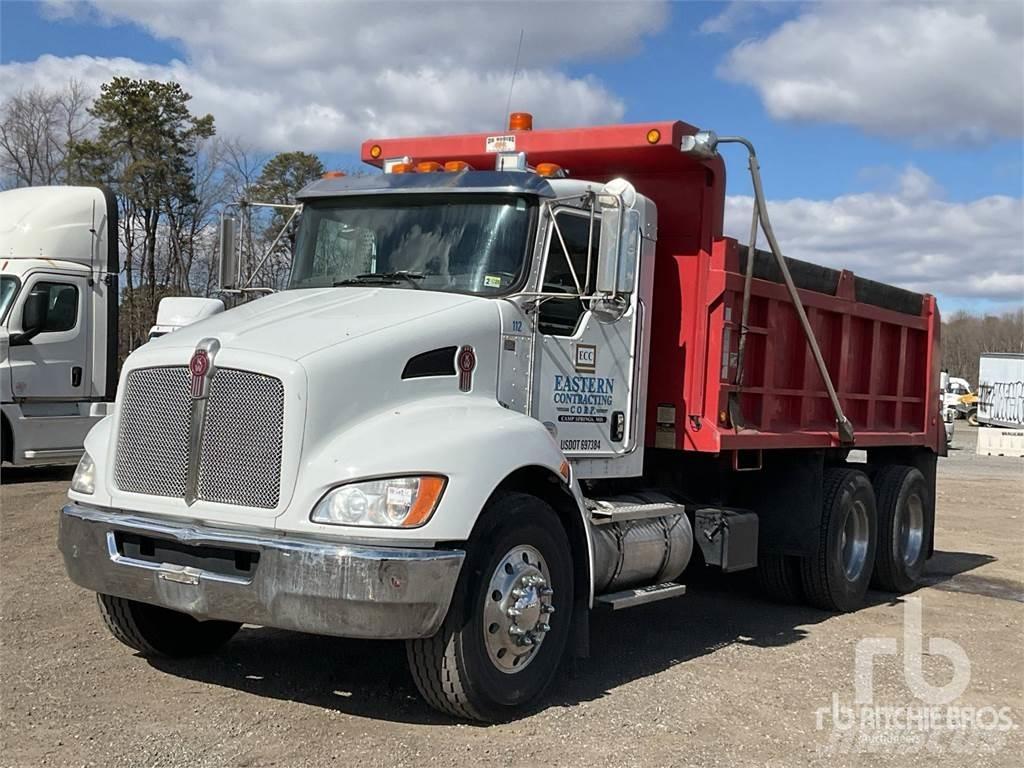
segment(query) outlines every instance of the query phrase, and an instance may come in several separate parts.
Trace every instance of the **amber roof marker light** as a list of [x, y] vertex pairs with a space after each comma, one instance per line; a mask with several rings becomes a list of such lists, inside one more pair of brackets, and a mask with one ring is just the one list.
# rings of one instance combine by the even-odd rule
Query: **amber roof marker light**
[[380, 157], [382, 153], [382, 149], [380, 145], [374, 145], [370, 147], [369, 153], [371, 158], [376, 159]]
[[533, 117], [531, 113], [525, 112], [514, 112], [509, 115], [508, 129], [511, 131], [531, 131], [533, 128]]
[[646, 135], [646, 139], [648, 143], [653, 145], [659, 143], [661, 136], [661, 132], [657, 129], [650, 129]]
[[346, 176], [346, 172], [335, 170], [331, 171], [328, 171], [322, 174], [321, 179], [333, 179], [342, 178]]
[[549, 162], [541, 162], [536, 167], [536, 171], [538, 175], [544, 178], [563, 178], [567, 175], [564, 169], [557, 164]]

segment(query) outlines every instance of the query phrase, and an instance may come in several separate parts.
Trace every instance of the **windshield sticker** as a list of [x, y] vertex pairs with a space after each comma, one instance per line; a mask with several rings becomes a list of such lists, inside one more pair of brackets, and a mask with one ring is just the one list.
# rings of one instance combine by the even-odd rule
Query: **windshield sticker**
[[596, 346], [588, 344], [575, 344], [575, 371], [582, 373], [595, 373], [596, 369]]
[[552, 394], [555, 410], [559, 412], [558, 421], [562, 423], [605, 423], [608, 419], [608, 413], [613, 404], [614, 378], [593, 376], [565, 376], [555, 374]]
[[491, 288], [501, 288], [501, 277], [493, 275], [486, 275], [484, 279], [484, 286]]
[[515, 135], [504, 135], [502, 136], [492, 136], [486, 137], [485, 149], [488, 153], [511, 152], [516, 151], [516, 139]]

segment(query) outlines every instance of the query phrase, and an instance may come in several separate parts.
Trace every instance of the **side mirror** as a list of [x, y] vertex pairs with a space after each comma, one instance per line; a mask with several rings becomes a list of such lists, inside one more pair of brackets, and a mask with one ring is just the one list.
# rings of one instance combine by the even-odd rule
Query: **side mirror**
[[49, 297], [48, 292], [38, 291], [31, 291], [26, 298], [22, 314], [22, 332], [10, 336], [10, 346], [18, 346], [30, 343], [32, 338], [42, 331], [45, 326], [48, 313], [48, 303]]
[[240, 264], [238, 250], [238, 220], [222, 214], [220, 227], [218, 283], [221, 290], [228, 290], [237, 288], [240, 282]]
[[601, 229], [598, 250], [598, 261], [596, 281], [596, 292], [608, 294], [630, 294], [633, 290], [639, 253], [640, 229], [640, 213], [631, 207], [636, 197], [635, 189], [626, 180], [616, 179], [607, 184], [603, 193], [597, 196], [601, 214]]

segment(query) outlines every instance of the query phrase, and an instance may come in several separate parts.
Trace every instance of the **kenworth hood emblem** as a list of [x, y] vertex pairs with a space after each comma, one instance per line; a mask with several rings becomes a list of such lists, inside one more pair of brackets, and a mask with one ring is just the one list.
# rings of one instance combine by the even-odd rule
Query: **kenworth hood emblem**
[[189, 362], [189, 369], [191, 376], [191, 392], [193, 399], [203, 399], [208, 396], [210, 383], [215, 372], [214, 357], [219, 349], [220, 343], [216, 338], [204, 338], [197, 346]]
[[193, 399], [190, 420], [189, 451], [189, 462], [187, 471], [185, 497], [186, 504], [190, 506], [196, 501], [198, 493], [199, 467], [202, 440], [205, 427], [207, 406], [211, 380], [216, 372], [214, 360], [221, 344], [217, 338], [204, 338], [198, 344], [189, 362], [189, 371], [191, 375], [191, 393]]

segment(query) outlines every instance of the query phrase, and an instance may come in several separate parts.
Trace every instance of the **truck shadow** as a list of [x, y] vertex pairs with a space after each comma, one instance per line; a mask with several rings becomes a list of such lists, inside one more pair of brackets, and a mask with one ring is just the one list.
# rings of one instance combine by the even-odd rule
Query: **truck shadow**
[[30, 467], [5, 465], [0, 468], [0, 484], [5, 485], [32, 482], [66, 481], [70, 482], [75, 470], [75, 465], [59, 465]]
[[[695, 584], [685, 597], [639, 607], [619, 614], [595, 613], [591, 623], [591, 658], [567, 665], [543, 706], [564, 707], [601, 698], [616, 687], [735, 644], [774, 648], [800, 642], [809, 634], [806, 627], [835, 618], [832, 614], [809, 607], [775, 604], [760, 598], [752, 587], [752, 578], [740, 576]], [[276, 699], [294, 701], [359, 717], [412, 724], [452, 725], [454, 721], [430, 709], [419, 697], [407, 668], [403, 643], [339, 639], [247, 626], [226, 646], [213, 656], [187, 660], [149, 659], [150, 665], [168, 674]], [[995, 558], [979, 554], [940, 552], [932, 559], [927, 580], [938, 588]], [[873, 591], [868, 594], [867, 605], [898, 604], [900, 597]]]

